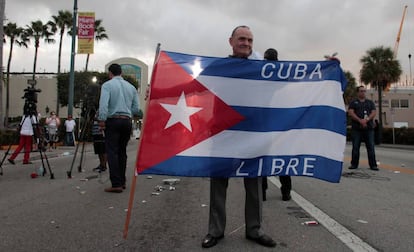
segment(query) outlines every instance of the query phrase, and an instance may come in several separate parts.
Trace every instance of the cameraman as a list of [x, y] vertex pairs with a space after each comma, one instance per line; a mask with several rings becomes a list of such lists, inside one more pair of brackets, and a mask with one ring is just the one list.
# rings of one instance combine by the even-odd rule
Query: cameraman
[[36, 126], [38, 122], [37, 118], [35, 115], [31, 114], [32, 115], [23, 115], [21, 122], [18, 129], [20, 132], [19, 145], [17, 148], [8, 160], [11, 164], [15, 164], [14, 160], [23, 148], [24, 146], [24, 155], [23, 164], [31, 164], [30, 160], [29, 162], [31, 148], [32, 144], [32, 138], [34, 134], [34, 125], [36, 128]]

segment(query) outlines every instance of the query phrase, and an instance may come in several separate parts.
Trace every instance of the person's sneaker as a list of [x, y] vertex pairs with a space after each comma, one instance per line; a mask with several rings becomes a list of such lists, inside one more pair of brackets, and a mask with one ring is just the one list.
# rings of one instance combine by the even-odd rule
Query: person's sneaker
[[357, 169], [357, 167], [351, 166], [349, 166], [348, 169]]
[[14, 165], [15, 165], [15, 161], [12, 159], [8, 159], [9, 163], [13, 164]]
[[25, 161], [24, 160], [23, 165], [29, 164], [32, 164], [32, 162], [30, 161]]
[[375, 166], [376, 167], [372, 167], [369, 169], [377, 171], [379, 170], [379, 168]]
[[106, 171], [106, 168], [99, 165], [99, 166], [93, 169], [94, 172], [98, 172], [98, 173]]

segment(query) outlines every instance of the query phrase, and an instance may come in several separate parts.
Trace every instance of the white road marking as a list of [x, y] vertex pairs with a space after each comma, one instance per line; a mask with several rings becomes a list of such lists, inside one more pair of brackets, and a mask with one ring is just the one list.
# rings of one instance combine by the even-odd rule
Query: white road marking
[[[291, 193], [292, 200], [293, 200], [321, 224], [329, 231], [340, 240], [353, 251], [360, 252], [366, 251], [373, 252], [378, 251], [372, 247], [339, 223], [330, 217], [310, 202], [297, 193], [292, 190]], [[276, 187], [280, 188], [281, 186], [279, 180], [275, 177], [268, 177], [269, 181], [271, 181]]]

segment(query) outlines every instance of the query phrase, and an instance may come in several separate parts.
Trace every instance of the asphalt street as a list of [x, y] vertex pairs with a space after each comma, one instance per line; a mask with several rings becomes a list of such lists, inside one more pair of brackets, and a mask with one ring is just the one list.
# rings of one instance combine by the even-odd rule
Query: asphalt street
[[[209, 249], [201, 249], [201, 242], [207, 231], [209, 204], [209, 179], [161, 176], [138, 176], [127, 237], [123, 238], [126, 217], [138, 141], [131, 139], [128, 149], [128, 173], [127, 189], [121, 194], [105, 193], [104, 188], [110, 186], [108, 172], [98, 174], [91, 170], [98, 165], [98, 158], [93, 153], [92, 144], [86, 144], [83, 153], [80, 147], [74, 160], [75, 147], [59, 147], [51, 152], [45, 152], [55, 178], [50, 180], [50, 174], [31, 179], [31, 173], [36, 172], [42, 163], [38, 153], [31, 153], [33, 164], [21, 165], [21, 154], [14, 165], [3, 163], [3, 174], [0, 178], [0, 251], [233, 251], [410, 251], [414, 246], [414, 228], [413, 200], [414, 186], [412, 182], [414, 171], [414, 149], [377, 147], [377, 158], [380, 162], [380, 171], [374, 172], [366, 168], [366, 153], [361, 152], [361, 168], [351, 172], [347, 169], [349, 162], [349, 145], [347, 147], [341, 183], [332, 183], [304, 177], [293, 177], [292, 201], [281, 201], [278, 179], [270, 178], [268, 199], [263, 205], [263, 228], [277, 243], [276, 248], [265, 248], [245, 239], [244, 228], [244, 191], [242, 179], [230, 179], [227, 204], [227, 223], [225, 237], [217, 246]], [[170, 185], [165, 183], [164, 179], [179, 179], [178, 184]], [[67, 178], [73, 161], [72, 178]], [[305, 225], [309, 221], [317, 221], [317, 225]], [[77, 171], [80, 165], [82, 172]]]

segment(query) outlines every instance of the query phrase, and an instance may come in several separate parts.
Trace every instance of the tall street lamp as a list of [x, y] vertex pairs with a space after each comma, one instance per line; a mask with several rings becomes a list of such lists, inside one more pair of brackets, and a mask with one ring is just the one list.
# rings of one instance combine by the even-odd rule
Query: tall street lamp
[[73, 21], [72, 25], [73, 29], [72, 36], [71, 57], [70, 70], [70, 74], [68, 96], [68, 115], [73, 115], [73, 111], [74, 93], [74, 75], [75, 55], [75, 47], [77, 31], [77, 27], [76, 23], [77, 19], [77, 0], [74, 0]]

